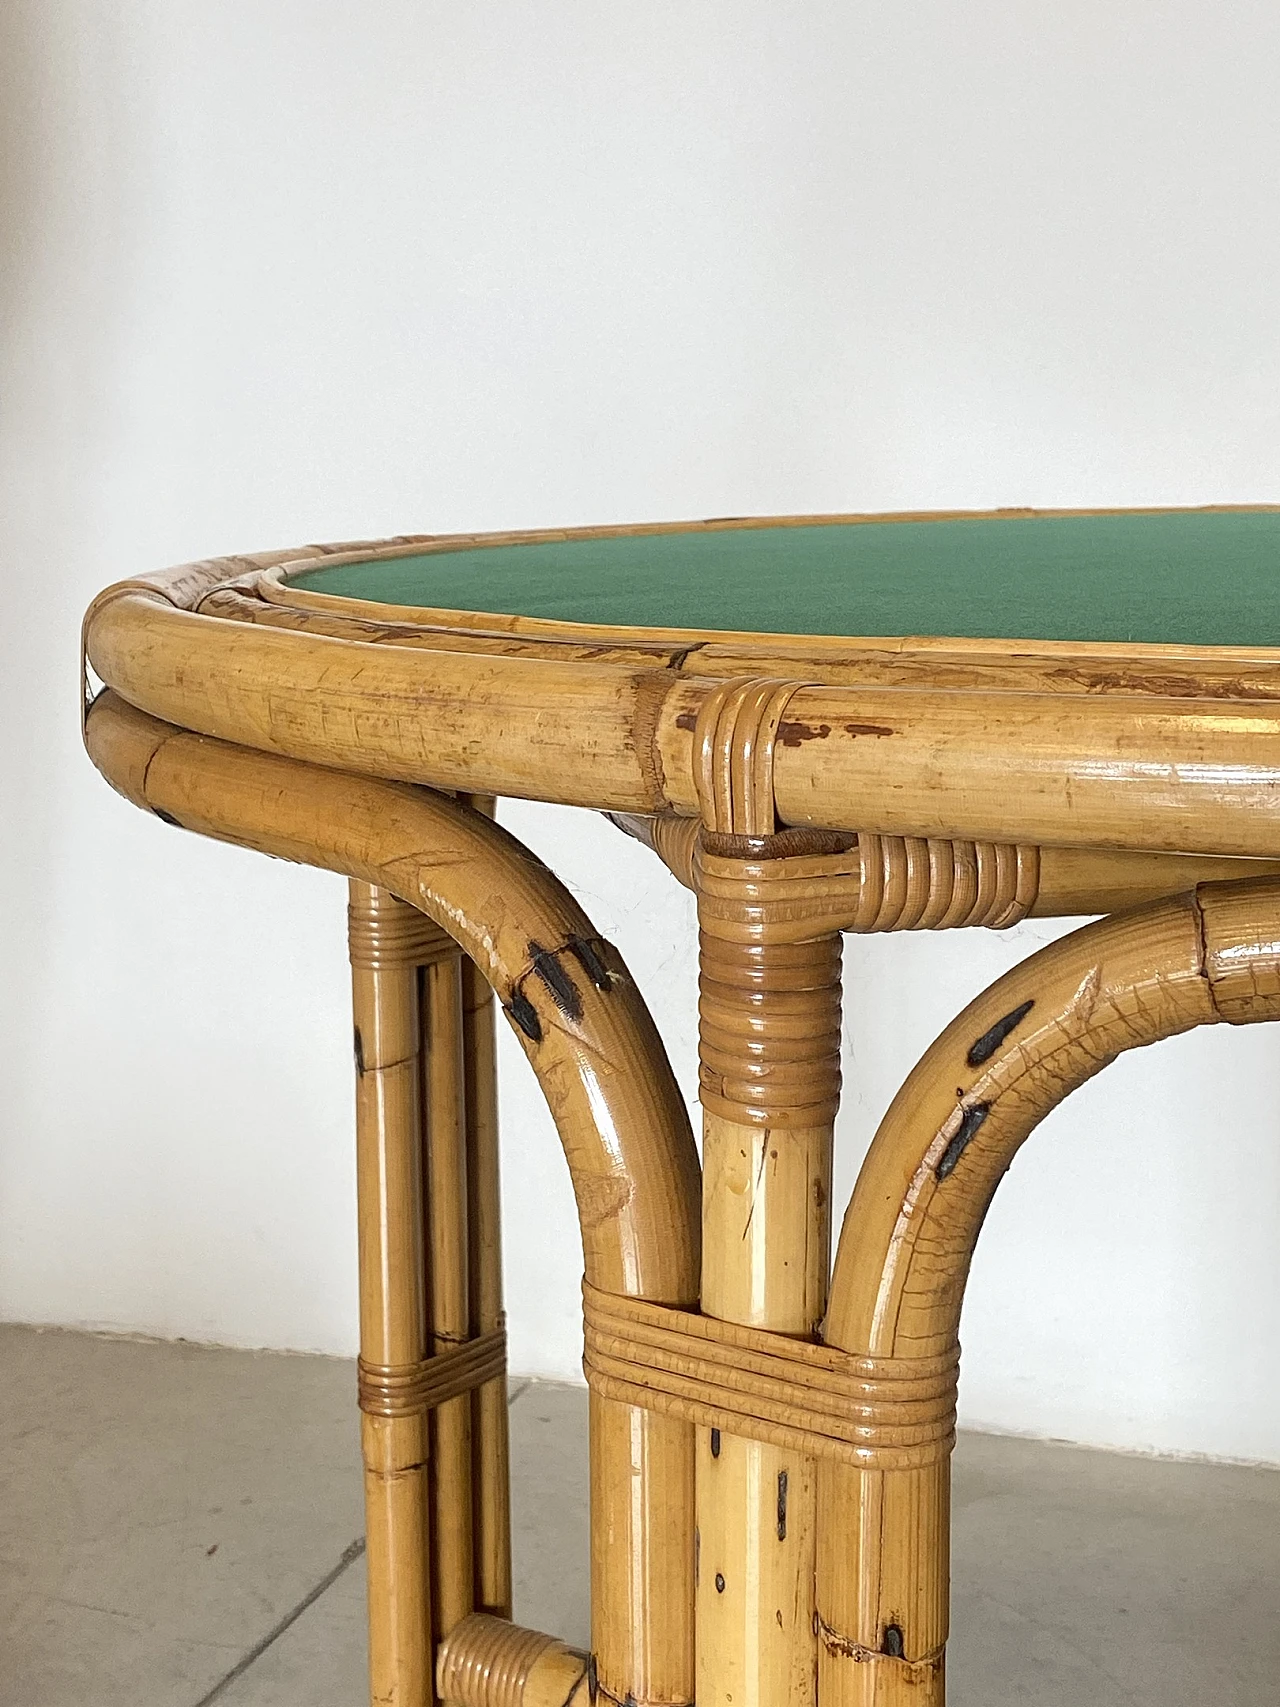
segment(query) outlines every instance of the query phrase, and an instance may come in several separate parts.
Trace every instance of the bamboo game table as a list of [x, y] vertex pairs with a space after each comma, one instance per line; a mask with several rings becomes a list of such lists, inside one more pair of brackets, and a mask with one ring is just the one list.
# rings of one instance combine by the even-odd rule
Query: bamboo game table
[[[1015, 1152], [1049, 1110], [1123, 1051], [1205, 1024], [1280, 1018], [1280, 511], [1258, 509], [789, 519], [513, 535], [422, 537], [206, 561], [108, 588], [85, 617], [85, 656], [104, 689], [85, 703], [88, 752], [115, 789], [168, 824], [347, 875], [354, 1005], [361, 1317], [359, 1388], [367, 1499], [371, 1700], [386, 1707], [562, 1707], [596, 1701], [650, 1707], [935, 1707], [943, 1701], [958, 1325], [971, 1255], [991, 1196]], [[511, 1623], [504, 1338], [499, 1248], [494, 996], [532, 1063], [562, 1138], [581, 1219], [586, 1372], [591, 1390], [592, 1655]], [[1104, 915], [1028, 959], [975, 999], [923, 1056], [888, 1111], [864, 1163], [831, 1263], [830, 1154], [838, 1098], [842, 932], [1007, 927], [1028, 916]], [[646, 844], [697, 897], [702, 1159], [653, 1023], [623, 961], [547, 868], [492, 818], [499, 795], [593, 807]]]

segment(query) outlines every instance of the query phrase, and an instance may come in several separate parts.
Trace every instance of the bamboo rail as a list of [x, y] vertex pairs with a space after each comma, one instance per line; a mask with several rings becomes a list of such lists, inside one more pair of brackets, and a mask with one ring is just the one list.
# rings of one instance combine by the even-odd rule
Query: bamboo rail
[[[464, 955], [461, 965], [467, 1171], [468, 1243], [470, 1255], [470, 1310], [475, 1333], [482, 1336], [504, 1330], [495, 1019], [493, 991], [473, 961]], [[475, 1600], [481, 1610], [508, 1619], [511, 1614], [511, 1555], [507, 1395], [505, 1381], [494, 1380], [475, 1390], [472, 1403]], [[489, 797], [471, 797], [467, 804], [491, 818], [495, 804]]]
[[[849, 932], [954, 928], [979, 923], [1003, 929], [1025, 917], [1069, 917], [1117, 912], [1194, 889], [1199, 884], [1280, 875], [1280, 860], [967, 842], [963, 841], [847, 834], [848, 852], [857, 849], [858, 860], [811, 865], [808, 873], [826, 878], [833, 891], [832, 923]], [[618, 828], [654, 851], [684, 887], [696, 890], [707, 881], [697, 855], [701, 822], [696, 818], [607, 813]], [[973, 882], [974, 905], [948, 912], [965, 876]], [[979, 901], [984, 863], [992, 869], [987, 906]], [[805, 845], [798, 839], [791, 844], [797, 852]]]
[[[518, 795], [621, 812], [699, 814], [692, 736], [703, 707], [726, 679], [785, 666], [792, 693], [776, 762], [776, 809], [783, 824], [983, 842], [1269, 858], [1278, 844], [1275, 778], [1280, 772], [1280, 667], [1267, 649], [1068, 645], [1039, 642], [830, 641], [611, 631], [614, 647], [590, 648], [591, 628], [565, 624], [552, 636], [497, 617], [469, 630], [465, 613], [430, 612], [432, 634], [390, 619], [359, 629], [358, 601], [318, 600], [277, 581], [282, 564], [395, 554], [396, 543], [350, 551], [316, 549], [194, 565], [106, 590], [86, 615], [85, 651], [98, 675], [140, 708], [183, 727], [305, 760], [441, 788]], [[247, 595], [257, 598], [255, 620], [244, 620]], [[212, 614], [229, 597], [237, 616]], [[313, 627], [275, 626], [305, 616]]]

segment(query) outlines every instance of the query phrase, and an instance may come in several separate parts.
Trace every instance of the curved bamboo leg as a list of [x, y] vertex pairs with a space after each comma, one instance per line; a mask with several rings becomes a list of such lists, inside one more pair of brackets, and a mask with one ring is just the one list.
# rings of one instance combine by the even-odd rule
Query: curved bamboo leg
[[[574, 1185], [588, 1278], [601, 1289], [687, 1307], [696, 1301], [699, 1263], [699, 1169], [687, 1117], [655, 1028], [622, 962], [546, 868], [501, 828], [462, 805], [423, 789], [339, 773], [178, 731], [106, 694], [97, 699], [87, 718], [86, 745], [106, 778], [132, 801], [199, 833], [334, 870], [397, 895], [434, 920], [469, 954], [498, 995], [539, 1079], [562, 1140]], [[665, 1707], [692, 1701], [693, 1431], [688, 1425], [620, 1403], [593, 1404], [593, 1638], [598, 1687], [618, 1700]]]
[[949, 1460], [954, 1426], [944, 1403], [958, 1357], [958, 1323], [973, 1250], [994, 1191], [1017, 1150], [1048, 1111], [1122, 1052], [1206, 1024], [1280, 1018], [1280, 883], [1265, 881], [1204, 886], [1189, 895], [1095, 923], [1035, 954], [987, 990], [940, 1036], [909, 1077], [881, 1124], [860, 1175], [841, 1233], [826, 1328], [829, 1343], [880, 1362], [883, 1375], [914, 1379], [916, 1399], [885, 1408], [878, 1440], [857, 1470], [828, 1462], [821, 1466], [818, 1578], [821, 1700], [826, 1707], [938, 1707], [943, 1701], [949, 1565]]

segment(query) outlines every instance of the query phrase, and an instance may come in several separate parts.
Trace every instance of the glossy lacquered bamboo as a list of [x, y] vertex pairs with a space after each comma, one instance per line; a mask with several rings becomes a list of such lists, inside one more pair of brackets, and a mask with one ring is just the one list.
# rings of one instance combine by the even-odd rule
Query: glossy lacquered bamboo
[[[461, 804], [419, 789], [329, 771], [174, 730], [107, 694], [94, 703], [85, 734], [93, 760], [122, 794], [167, 820], [210, 836], [335, 870], [387, 889], [426, 913], [470, 955], [497, 993], [542, 1085], [565, 1150], [578, 1206], [587, 1276], [601, 1289], [688, 1307], [697, 1301], [699, 1262], [699, 1167], [685, 1111], [655, 1028], [622, 961], [546, 868], [497, 825]], [[690, 1426], [628, 1404], [593, 1405], [593, 1645], [600, 1685], [619, 1700], [682, 1704], [693, 1698], [693, 1432]]]
[[[1123, 1051], [1218, 1020], [1242, 1023], [1280, 1017], [1280, 883], [1265, 881], [1217, 885], [1090, 925], [1034, 955], [985, 992], [941, 1035], [908, 1079], [884, 1119], [862, 1168], [840, 1237], [826, 1324], [828, 1342], [864, 1356], [926, 1360], [953, 1352], [972, 1253], [993, 1193], [1020, 1145], [1049, 1110]], [[825, 1463], [820, 1468], [821, 1531], [818, 1572], [821, 1700], [826, 1707], [937, 1707], [944, 1699], [943, 1649], [947, 1631], [949, 1525], [947, 1461], [918, 1468], [886, 1471]]]
[[[470, 1257], [470, 1310], [475, 1333], [482, 1336], [504, 1327], [495, 1018], [493, 992], [473, 962], [464, 956], [461, 965], [467, 1147], [468, 1246]], [[476, 1603], [484, 1612], [511, 1617], [511, 1558], [507, 1392], [504, 1380], [485, 1383], [472, 1397], [474, 1538]], [[475, 796], [468, 804], [492, 818], [493, 800]]]
[[[374, 633], [335, 634], [200, 614], [222, 581], [266, 593], [263, 566], [288, 554], [194, 566], [111, 590], [95, 603], [85, 625], [89, 657], [100, 676], [144, 709], [188, 727], [254, 746], [370, 774], [635, 812], [698, 811], [693, 745], [698, 718], [725, 678], [757, 671], [790, 683], [785, 739], [776, 759], [778, 815], [787, 823], [888, 834], [1261, 857], [1274, 854], [1277, 835], [1273, 780], [1280, 768], [1280, 665], [1270, 649], [1065, 645], [1045, 642], [837, 641], [765, 636], [726, 647], [672, 631], [622, 634], [618, 652], [549, 641], [516, 651], [479, 633], [474, 651], [456, 650], [457, 623], [439, 649], [407, 647]], [[855, 680], [825, 680], [820, 658], [853, 646], [866, 656]], [[335, 619], [354, 602], [320, 601]]]
[[[1039, 847], [914, 840], [916, 866], [924, 875], [924, 888], [911, 872], [911, 839], [874, 837], [881, 864], [874, 896], [866, 895], [867, 864], [855, 856], [861, 836], [849, 834], [849, 858], [807, 863], [815, 876], [792, 884], [798, 916], [812, 922], [820, 883], [827, 889], [826, 911], [833, 926], [850, 931], [951, 928], [978, 924], [998, 928], [1026, 917], [1069, 917], [1122, 911], [1195, 888], [1198, 884], [1280, 875], [1280, 861], [1083, 848]], [[694, 817], [609, 814], [620, 829], [656, 852], [686, 888], [705, 887], [707, 862], [697, 871], [700, 821]], [[980, 862], [983, 855], [999, 872], [989, 897], [964, 910], [954, 907], [959, 883], [949, 876], [946, 893], [939, 895], [937, 872], [959, 872], [964, 861]], [[828, 875], [836, 863], [845, 869], [842, 881]], [[802, 871], [798, 859], [784, 869]]]
[[[461, 963], [455, 951], [422, 968], [423, 1064], [431, 1351], [440, 1354], [471, 1339], [467, 1137]], [[475, 1609], [475, 1578], [472, 1431], [473, 1398], [469, 1392], [447, 1401], [432, 1412], [432, 1580], [435, 1627], [442, 1636]]]
[[[412, 955], [396, 952], [405, 930], [406, 903], [367, 883], [351, 884], [353, 1004], [357, 1071], [357, 1168], [362, 1360], [380, 1369], [404, 1369], [418, 1364], [426, 1354], [428, 1337], [423, 1222], [420, 1036], [417, 977]], [[423, 1413], [384, 1417], [366, 1412], [360, 1417], [366, 1500], [370, 1701], [405, 1707], [428, 1707], [432, 1700], [433, 1649], [429, 1571], [431, 1544], [428, 1425]]]
[[465, 1620], [442, 1645], [438, 1662], [438, 1685], [441, 1697], [454, 1707], [593, 1707], [599, 1696], [593, 1685], [590, 1657], [556, 1639], [488, 1615], [476, 1615]]
[[[706, 1707], [810, 1707], [817, 1697], [813, 1594], [817, 1524], [815, 1464], [800, 1452], [704, 1428], [698, 1431], [697, 1492], [699, 1555], [697, 1588], [698, 1702]], [[831, 1123], [800, 1129], [738, 1124], [704, 1114], [703, 1311], [717, 1318], [804, 1337], [813, 1336], [825, 1303], [829, 1246]]]
[[[359, 1074], [363, 1358], [376, 1377], [501, 1324], [492, 1046], [477, 975], [430, 947], [421, 977], [400, 951], [423, 913], [458, 942], [497, 991], [546, 1092], [571, 1164], [589, 1281], [602, 1292], [692, 1306], [699, 1275], [697, 1163], [669, 1068], [625, 968], [540, 865], [475, 812], [406, 784], [529, 795], [647, 817], [651, 842], [698, 893], [702, 941], [701, 1082], [706, 1138], [702, 1303], [709, 1314], [803, 1337], [822, 1315], [837, 1028], [802, 966], [837, 931], [935, 928], [1136, 906], [1274, 856], [1280, 846], [1280, 653], [1267, 649], [641, 632], [463, 612], [394, 610], [293, 587], [286, 572], [306, 563], [517, 541], [525, 535], [319, 548], [198, 564], [108, 590], [85, 619], [88, 660], [138, 711], [108, 693], [87, 716], [86, 739], [97, 762], [129, 798], [188, 828], [347, 873], [386, 950], [354, 958]], [[971, 1247], [1000, 1171], [1043, 1111], [1118, 1050], [1214, 1018], [1273, 1018], [1280, 1002], [1275, 890], [1207, 890], [1079, 935], [988, 992], [930, 1052], [885, 1119], [846, 1219], [826, 1334], [895, 1380], [918, 1365], [937, 1414], [924, 1448], [837, 1463], [702, 1429], [695, 1461], [701, 1544], [694, 1595], [694, 1429], [651, 1407], [592, 1394], [593, 1668], [552, 1641], [470, 1611], [508, 1606], [505, 1418], [498, 1383], [443, 1403], [432, 1422], [366, 1406], [373, 1678], [381, 1699], [408, 1707], [430, 1699], [431, 1607], [455, 1687], [480, 1707], [591, 1697], [665, 1707], [692, 1701], [696, 1604], [699, 1702], [810, 1707], [818, 1658], [821, 1707], [929, 1707], [943, 1698], [949, 1481], [946, 1385]]]

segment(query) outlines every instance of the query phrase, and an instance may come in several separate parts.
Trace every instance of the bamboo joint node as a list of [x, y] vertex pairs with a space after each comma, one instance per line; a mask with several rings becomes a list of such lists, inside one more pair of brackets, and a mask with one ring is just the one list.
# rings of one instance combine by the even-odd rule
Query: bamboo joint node
[[960, 1347], [920, 1359], [857, 1355], [820, 1342], [808, 1341], [599, 1290], [584, 1280], [584, 1371], [590, 1387], [601, 1396], [739, 1436], [867, 1470], [914, 1470], [945, 1460], [953, 1445]]

